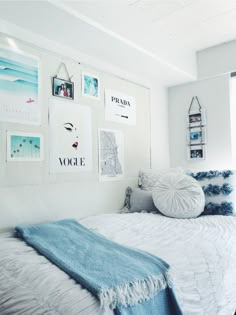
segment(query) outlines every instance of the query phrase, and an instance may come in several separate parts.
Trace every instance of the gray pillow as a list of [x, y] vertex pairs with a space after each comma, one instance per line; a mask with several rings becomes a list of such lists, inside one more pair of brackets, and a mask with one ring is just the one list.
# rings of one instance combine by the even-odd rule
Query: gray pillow
[[142, 211], [159, 213], [158, 209], [155, 207], [152, 196], [152, 192], [150, 191], [146, 191], [142, 190], [139, 188], [134, 188], [128, 187], [126, 190], [125, 208], [128, 209], [128, 212], [140, 212]]

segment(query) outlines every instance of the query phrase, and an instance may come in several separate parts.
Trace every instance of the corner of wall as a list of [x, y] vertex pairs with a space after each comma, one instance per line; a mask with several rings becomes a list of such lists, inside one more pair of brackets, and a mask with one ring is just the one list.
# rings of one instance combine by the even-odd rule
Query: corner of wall
[[150, 103], [151, 109], [150, 111], [151, 115], [150, 119], [151, 131], [151, 164], [152, 168], [165, 168], [169, 167], [170, 163], [169, 148], [169, 139], [168, 116], [168, 97], [167, 93], [168, 93], [167, 87], [163, 85], [159, 82], [152, 83], [151, 90]]

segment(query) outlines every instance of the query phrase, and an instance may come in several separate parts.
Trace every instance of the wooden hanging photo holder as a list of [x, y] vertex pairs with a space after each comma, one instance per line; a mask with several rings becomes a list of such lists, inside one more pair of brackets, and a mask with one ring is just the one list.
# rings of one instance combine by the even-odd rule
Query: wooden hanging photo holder
[[[188, 150], [188, 159], [192, 160], [193, 159], [204, 159], [206, 156], [206, 123], [205, 110], [202, 109], [201, 105], [197, 96], [193, 96], [188, 110], [188, 132], [187, 136]], [[198, 108], [194, 110], [193, 111], [193, 107], [194, 101], [196, 101], [198, 106]]]
[[[205, 109], [204, 111], [201, 106], [201, 105], [197, 96], [193, 96], [188, 111], [188, 128], [190, 133], [190, 129], [193, 129], [200, 128], [201, 132], [206, 125]], [[192, 106], [194, 102], [194, 100], [196, 100], [198, 105], [198, 110], [192, 110]]]

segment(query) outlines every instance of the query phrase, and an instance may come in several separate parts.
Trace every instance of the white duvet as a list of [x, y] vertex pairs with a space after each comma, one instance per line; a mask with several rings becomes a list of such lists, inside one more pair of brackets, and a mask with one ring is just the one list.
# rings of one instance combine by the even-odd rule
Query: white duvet
[[[236, 217], [206, 216], [195, 219], [188, 219], [182, 220], [169, 218], [156, 214], [134, 213], [132, 214], [112, 214], [88, 217], [79, 222], [115, 241], [124, 245], [145, 250], [163, 259], [170, 265], [177, 298], [183, 311], [184, 315], [232, 315], [236, 309]], [[0, 236], [0, 315], [13, 314], [53, 314], [70, 315], [81, 314], [85, 315], [94, 314], [99, 314], [99, 303], [89, 292], [76, 283], [62, 271], [52, 264], [45, 258], [39, 255], [22, 241], [15, 239], [9, 233]]]

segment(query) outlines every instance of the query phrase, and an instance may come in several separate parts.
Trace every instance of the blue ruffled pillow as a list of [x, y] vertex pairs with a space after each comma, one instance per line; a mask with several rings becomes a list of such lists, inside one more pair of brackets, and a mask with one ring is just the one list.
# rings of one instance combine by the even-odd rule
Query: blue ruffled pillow
[[215, 170], [210, 170], [212, 171], [204, 172], [190, 173], [190, 175], [200, 183], [204, 192], [206, 202], [204, 212], [201, 214], [206, 215], [235, 215], [236, 211], [235, 206], [235, 194], [234, 189], [235, 185], [234, 181], [235, 181], [234, 171], [230, 170], [225, 170], [221, 171]]

